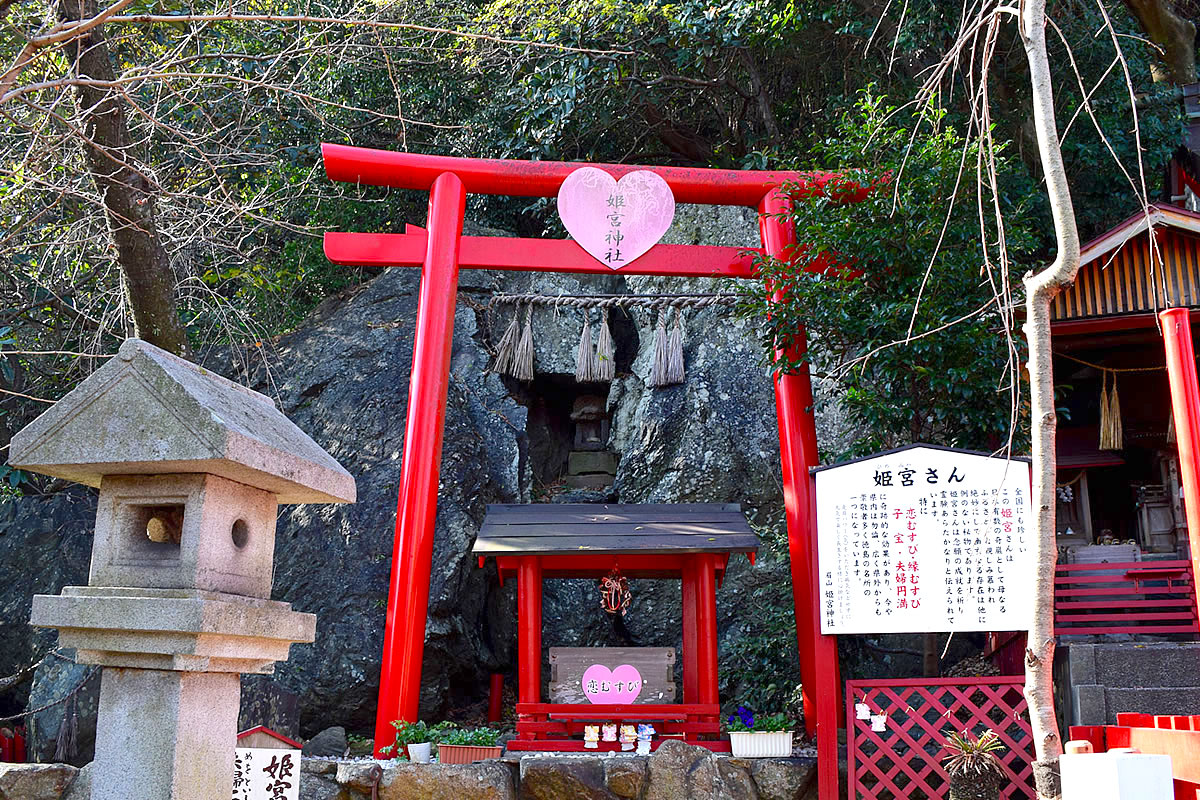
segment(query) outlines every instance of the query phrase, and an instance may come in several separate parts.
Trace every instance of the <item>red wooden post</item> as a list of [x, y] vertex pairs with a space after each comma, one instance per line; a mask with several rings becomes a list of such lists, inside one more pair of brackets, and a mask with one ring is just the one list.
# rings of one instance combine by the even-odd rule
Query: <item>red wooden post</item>
[[694, 560], [697, 630], [696, 638], [697, 684], [698, 702], [704, 704], [719, 704], [718, 681], [718, 660], [715, 574], [712, 554], [703, 553], [696, 556]]
[[1190, 553], [1193, 570], [1193, 593], [1196, 580], [1200, 580], [1200, 400], [1188, 308], [1171, 308], [1160, 313], [1163, 335], [1184, 498]]
[[465, 191], [461, 180], [447, 172], [433, 181], [429, 200], [427, 248], [420, 286], [400, 488], [384, 638], [375, 738], [376, 755], [395, 740], [391, 720], [417, 721], [442, 445], [458, 277], [458, 253], [465, 206]]
[[488, 723], [500, 722], [502, 716], [503, 678], [505, 676], [501, 673], [492, 673], [490, 677], [490, 685], [488, 713]]
[[699, 679], [697, 652], [699, 636], [697, 605], [697, 588], [696, 557], [690, 556], [685, 559], [681, 573], [682, 615], [682, 670], [684, 703], [697, 703]]
[[[818, 465], [817, 443], [810, 372], [806, 364], [793, 374], [776, 374], [775, 385], [785, 507], [799, 650], [806, 729], [810, 733], [816, 732], [818, 744], [818, 787], [821, 800], [838, 800], [837, 724], [841, 693], [835, 637], [820, 635], [814, 536], [816, 510], [810, 469]], [[779, 216], [790, 209], [790, 200], [779, 190], [771, 190], [760, 201], [760, 231], [765, 251], [775, 258], [787, 258], [796, 242], [794, 227], [788, 220]], [[797, 330], [788, 357], [802, 356], [806, 349], [805, 331]]]
[[542, 566], [538, 556], [520, 557], [518, 568], [518, 594], [519, 662], [518, 703], [540, 703], [542, 647]]

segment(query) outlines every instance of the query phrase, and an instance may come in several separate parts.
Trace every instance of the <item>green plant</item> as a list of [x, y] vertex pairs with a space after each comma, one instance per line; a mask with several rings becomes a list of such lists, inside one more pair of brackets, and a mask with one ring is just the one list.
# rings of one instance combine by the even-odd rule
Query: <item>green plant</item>
[[736, 713], [729, 717], [725, 727], [728, 732], [776, 732], [792, 730], [794, 726], [792, 721], [788, 715], [782, 712], [774, 714], [756, 716], [744, 706], [739, 706]]
[[444, 745], [453, 745], [491, 747], [496, 746], [499, 732], [491, 728], [454, 728], [448, 727], [439, 732], [436, 738], [436, 742], [439, 746]]
[[451, 722], [442, 722], [429, 726], [424, 720], [411, 723], [400, 720], [396, 720], [391, 723], [397, 732], [394, 744], [381, 748], [382, 753], [391, 754], [399, 747], [404, 747], [410, 744], [418, 744], [435, 741], [443, 731], [453, 726]]
[[943, 760], [947, 770], [952, 776], [973, 777], [989, 774], [1003, 774], [997, 754], [1005, 748], [995, 731], [989, 729], [975, 739], [967, 729], [960, 733], [953, 731], [947, 734], [944, 748], [950, 753]]

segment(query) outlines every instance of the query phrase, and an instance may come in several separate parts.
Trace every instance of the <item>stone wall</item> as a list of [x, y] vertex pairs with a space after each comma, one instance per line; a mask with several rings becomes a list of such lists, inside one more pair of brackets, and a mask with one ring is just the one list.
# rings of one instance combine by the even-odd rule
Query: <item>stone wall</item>
[[[813, 758], [741, 759], [715, 755], [706, 750], [669, 740], [650, 756], [615, 754], [609, 756], [528, 756], [463, 765], [420, 764], [302, 759], [299, 787], [301, 800], [369, 800], [375, 787], [379, 800], [660, 800], [816, 800], [816, 766]], [[0, 765], [0, 800], [87, 800], [90, 789], [90, 767], [79, 769], [63, 764]]]

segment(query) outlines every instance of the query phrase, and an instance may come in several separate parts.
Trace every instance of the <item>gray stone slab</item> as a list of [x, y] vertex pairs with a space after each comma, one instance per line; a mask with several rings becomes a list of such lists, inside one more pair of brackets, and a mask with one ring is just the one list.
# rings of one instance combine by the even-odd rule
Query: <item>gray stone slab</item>
[[604, 473], [615, 475], [618, 460], [614, 453], [606, 451], [572, 451], [568, 457], [568, 469], [571, 474]]
[[1107, 697], [1108, 723], [1115, 724], [1117, 714], [1126, 712], [1145, 713], [1155, 715], [1191, 715], [1200, 714], [1200, 687], [1169, 687], [1167, 688], [1109, 688], [1106, 693]]
[[1079, 725], [1104, 725], [1109, 721], [1107, 710], [1107, 693], [1105, 687], [1093, 684], [1072, 686], [1072, 724]]
[[1059, 644], [1060, 649], [1064, 651], [1064, 655], [1067, 660], [1067, 668], [1069, 679], [1073, 685], [1095, 684], [1097, 680], [1096, 675], [1094, 645], [1090, 644], [1071, 644]]
[[269, 398], [138, 339], [126, 340], [118, 354], [11, 439], [9, 463], [13, 466], [98, 487], [104, 475], [207, 472], [272, 492], [282, 503], [353, 502], [356, 495], [354, 479], [347, 471], [280, 412]]
[[1096, 679], [1089, 683], [1099, 683], [1112, 687], [1200, 687], [1200, 642], [1157, 642], [1153, 643], [1120, 642], [1094, 644]]
[[64, 587], [62, 596], [36, 595], [30, 622], [37, 626], [58, 628], [60, 645], [76, 648], [79, 663], [171, 670], [270, 673], [275, 661], [286, 660], [291, 643], [314, 641], [316, 616], [292, 611], [288, 603], [200, 591], [103, 587]]

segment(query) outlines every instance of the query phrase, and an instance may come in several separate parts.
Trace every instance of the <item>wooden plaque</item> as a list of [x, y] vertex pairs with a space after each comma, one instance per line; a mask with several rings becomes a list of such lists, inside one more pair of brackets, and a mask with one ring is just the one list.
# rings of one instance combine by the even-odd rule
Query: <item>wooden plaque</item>
[[676, 701], [676, 688], [673, 678], [675, 648], [602, 648], [581, 648], [553, 647], [548, 650], [551, 673], [549, 687], [550, 702], [570, 704], [588, 703], [583, 686], [583, 676], [590, 666], [600, 664], [613, 671], [622, 665], [630, 665], [640, 673], [643, 684], [634, 704], [651, 704], [672, 703]]

